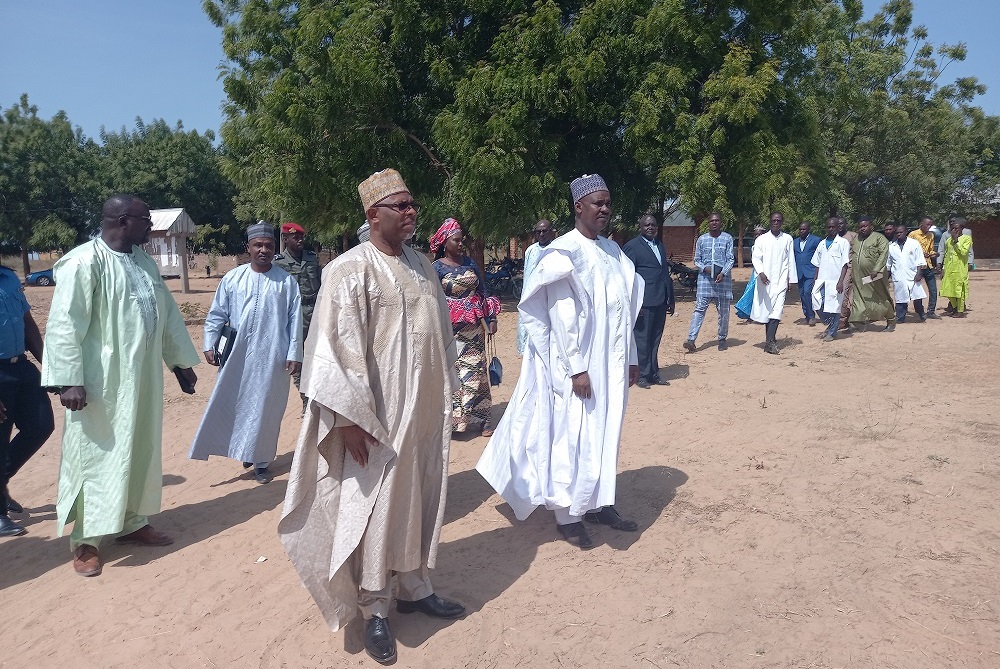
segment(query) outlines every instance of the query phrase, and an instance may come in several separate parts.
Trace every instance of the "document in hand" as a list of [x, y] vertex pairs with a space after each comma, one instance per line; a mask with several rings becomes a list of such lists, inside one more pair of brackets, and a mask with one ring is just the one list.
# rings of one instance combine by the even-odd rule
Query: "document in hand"
[[232, 351], [237, 333], [236, 330], [228, 325], [224, 325], [221, 330], [219, 339], [214, 347], [216, 360], [220, 367], [224, 365]]
[[882, 272], [878, 272], [873, 279], [871, 276], [866, 276], [862, 278], [862, 284], [866, 285], [871, 283], [874, 281], [879, 280], [884, 277]]

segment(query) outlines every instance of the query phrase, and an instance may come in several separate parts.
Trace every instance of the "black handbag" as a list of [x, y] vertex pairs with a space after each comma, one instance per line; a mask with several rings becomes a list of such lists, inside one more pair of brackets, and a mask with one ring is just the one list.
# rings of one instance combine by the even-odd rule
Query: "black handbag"
[[488, 363], [488, 370], [490, 385], [497, 386], [501, 384], [503, 375], [503, 369], [501, 361], [496, 355], [495, 345], [493, 339], [493, 335], [487, 333], [487, 345], [486, 349], [487, 355], [490, 359]]

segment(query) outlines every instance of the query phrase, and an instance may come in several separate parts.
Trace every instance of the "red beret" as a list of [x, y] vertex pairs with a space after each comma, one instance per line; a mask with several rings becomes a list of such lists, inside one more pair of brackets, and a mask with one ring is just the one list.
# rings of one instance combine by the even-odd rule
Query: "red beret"
[[284, 233], [299, 232], [305, 234], [304, 228], [298, 224], [294, 222], [287, 222], [281, 225], [281, 232]]

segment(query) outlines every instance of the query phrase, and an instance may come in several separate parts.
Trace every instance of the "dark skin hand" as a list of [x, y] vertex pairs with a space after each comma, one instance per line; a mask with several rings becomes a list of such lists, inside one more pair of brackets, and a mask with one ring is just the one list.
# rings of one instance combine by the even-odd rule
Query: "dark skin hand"
[[301, 362], [289, 360], [286, 363], [286, 370], [289, 375], [293, 375], [300, 371], [301, 367]]
[[193, 369], [189, 368], [178, 368], [178, 370], [181, 375], [190, 385], [193, 389], [196, 385], [197, 381], [197, 376]]
[[63, 406], [72, 411], [78, 411], [87, 406], [85, 386], [71, 386], [63, 389], [60, 395], [60, 401]]
[[213, 366], [219, 366], [219, 363], [217, 362], [214, 350], [208, 350], [203, 352], [204, 357], [207, 363]]
[[[581, 399], [590, 399], [593, 395], [591, 384], [588, 372], [583, 372], [572, 377], [573, 392]], [[639, 379], [639, 367], [636, 365], [629, 365], [629, 387], [633, 386]]]
[[343, 428], [344, 440], [346, 449], [357, 464], [363, 468], [368, 464], [370, 445], [375, 445], [375, 439], [362, 428], [356, 425]]

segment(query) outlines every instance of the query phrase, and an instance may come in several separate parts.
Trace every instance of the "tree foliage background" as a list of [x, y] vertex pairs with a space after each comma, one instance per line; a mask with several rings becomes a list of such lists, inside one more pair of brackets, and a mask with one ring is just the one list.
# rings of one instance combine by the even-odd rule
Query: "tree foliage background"
[[866, 21], [859, 0], [387, 0], [205, 0], [205, 11], [223, 31], [226, 112], [223, 169], [237, 186], [240, 216], [290, 217], [331, 233], [353, 231], [362, 220], [355, 185], [376, 169], [398, 167], [424, 206], [421, 234], [429, 233], [447, 214], [457, 216], [476, 236], [495, 241], [523, 232], [540, 216], [570, 224], [568, 181], [583, 173], [600, 172], [611, 185], [620, 225], [631, 225], [637, 215], [672, 202], [695, 217], [717, 209], [730, 221], [759, 221], [777, 207], [789, 222], [865, 212], [880, 218], [906, 220], [981, 203], [997, 184], [997, 122], [972, 104], [983, 89], [974, 79], [945, 80], [948, 63], [965, 58], [964, 45], [932, 45], [925, 27], [913, 26], [911, 0], [892, 0]]

